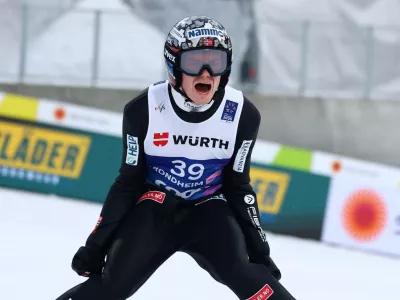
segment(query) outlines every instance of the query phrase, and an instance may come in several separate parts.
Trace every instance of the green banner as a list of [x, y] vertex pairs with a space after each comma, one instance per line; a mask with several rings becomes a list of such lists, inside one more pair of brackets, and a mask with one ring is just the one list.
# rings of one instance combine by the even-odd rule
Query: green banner
[[259, 207], [262, 226], [265, 230], [281, 234], [285, 234], [320, 240], [325, 209], [330, 181], [329, 177], [321, 176], [302, 171], [272, 166], [268, 166], [259, 164], [253, 164], [251, 171], [251, 183], [257, 194], [258, 203]]
[[121, 138], [91, 133], [60, 127], [4, 118], [0, 118], [0, 186], [4, 186], [73, 198], [83, 199], [102, 203], [110, 187], [117, 175], [121, 160], [122, 148]]
[[[0, 185], [14, 188], [78, 199], [83, 199], [96, 202], [103, 202], [111, 185], [118, 174], [118, 169], [121, 163], [122, 145], [121, 138], [31, 122], [0, 118]], [[252, 185], [257, 194], [263, 228], [272, 232], [316, 239], [320, 238], [330, 178], [309, 173], [309, 172], [280, 167], [257, 164], [252, 164], [251, 173]]]

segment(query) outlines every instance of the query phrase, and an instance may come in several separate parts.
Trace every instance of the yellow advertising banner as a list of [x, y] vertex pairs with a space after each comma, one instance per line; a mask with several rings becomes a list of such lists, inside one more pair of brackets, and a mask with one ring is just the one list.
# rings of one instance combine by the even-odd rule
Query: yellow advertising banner
[[250, 173], [251, 181], [253, 187], [257, 194], [258, 205], [260, 212], [275, 214], [279, 213], [287, 190], [290, 179], [290, 175], [282, 172], [270, 170], [263, 168], [255, 167], [251, 167]]
[[91, 138], [89, 136], [67, 133], [62, 131], [42, 128], [30, 125], [5, 122], [0, 120], [0, 165], [17, 168], [75, 179], [79, 178], [89, 150], [91, 142]]
[[29, 97], [13, 94], [4, 94], [0, 93], [0, 115], [2, 116], [24, 120], [36, 121], [37, 117], [37, 113], [39, 104], [39, 99], [35, 98]]

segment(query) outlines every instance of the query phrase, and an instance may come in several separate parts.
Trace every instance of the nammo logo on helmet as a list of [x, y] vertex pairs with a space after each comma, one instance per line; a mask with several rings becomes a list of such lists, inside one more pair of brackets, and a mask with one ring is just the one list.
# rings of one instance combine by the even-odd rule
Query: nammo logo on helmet
[[187, 35], [189, 39], [196, 38], [204, 36], [209, 36], [224, 37], [224, 32], [220, 30], [214, 29], [200, 28], [202, 29], [197, 29], [189, 30], [187, 33]]

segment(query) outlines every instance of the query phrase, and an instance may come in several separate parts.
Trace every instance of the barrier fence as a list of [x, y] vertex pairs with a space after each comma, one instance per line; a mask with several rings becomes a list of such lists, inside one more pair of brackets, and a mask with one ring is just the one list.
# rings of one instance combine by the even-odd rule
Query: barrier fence
[[[257, 140], [252, 158], [251, 183], [257, 194], [262, 227], [268, 231], [321, 241], [327, 243], [390, 255], [400, 255], [400, 170], [386, 166], [325, 153], [294, 148], [265, 141]], [[99, 110], [75, 106], [44, 99], [26, 98], [20, 96], [0, 93], [0, 186], [13, 188], [102, 203], [117, 174], [122, 157], [121, 122], [121, 115]]]
[[[9, 83], [43, 84], [121, 88], [142, 88], [153, 82], [166, 79], [162, 50], [165, 39], [165, 28], [156, 28], [134, 16], [134, 7], [118, 10], [99, 10], [80, 8], [70, 5], [61, 9], [57, 6], [0, 6], [4, 20], [0, 25], [0, 40], [4, 41], [0, 51], [0, 82]], [[399, 90], [396, 84], [399, 72], [398, 51], [400, 40], [400, 28], [393, 26], [363, 26], [343, 20], [339, 22], [295, 21], [279, 20], [256, 15], [250, 18], [252, 35], [246, 34], [237, 39], [233, 72], [234, 84], [238, 87], [260, 93], [320, 96], [335, 96], [357, 98], [398, 98]], [[245, 23], [232, 29], [234, 35], [241, 29], [247, 31]], [[248, 49], [241, 49], [242, 44], [252, 44]], [[159, 16], [164, 12], [156, 11]]]

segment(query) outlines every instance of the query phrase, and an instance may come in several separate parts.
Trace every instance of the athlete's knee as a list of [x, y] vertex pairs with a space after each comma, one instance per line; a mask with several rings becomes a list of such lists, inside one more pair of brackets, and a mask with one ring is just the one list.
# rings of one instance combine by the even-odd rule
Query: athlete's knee
[[270, 284], [265, 284], [253, 294], [249, 297], [248, 297], [242, 299], [251, 300], [265, 299], [274, 300], [297, 300], [278, 282], [274, 282], [276, 283], [271, 282]]

